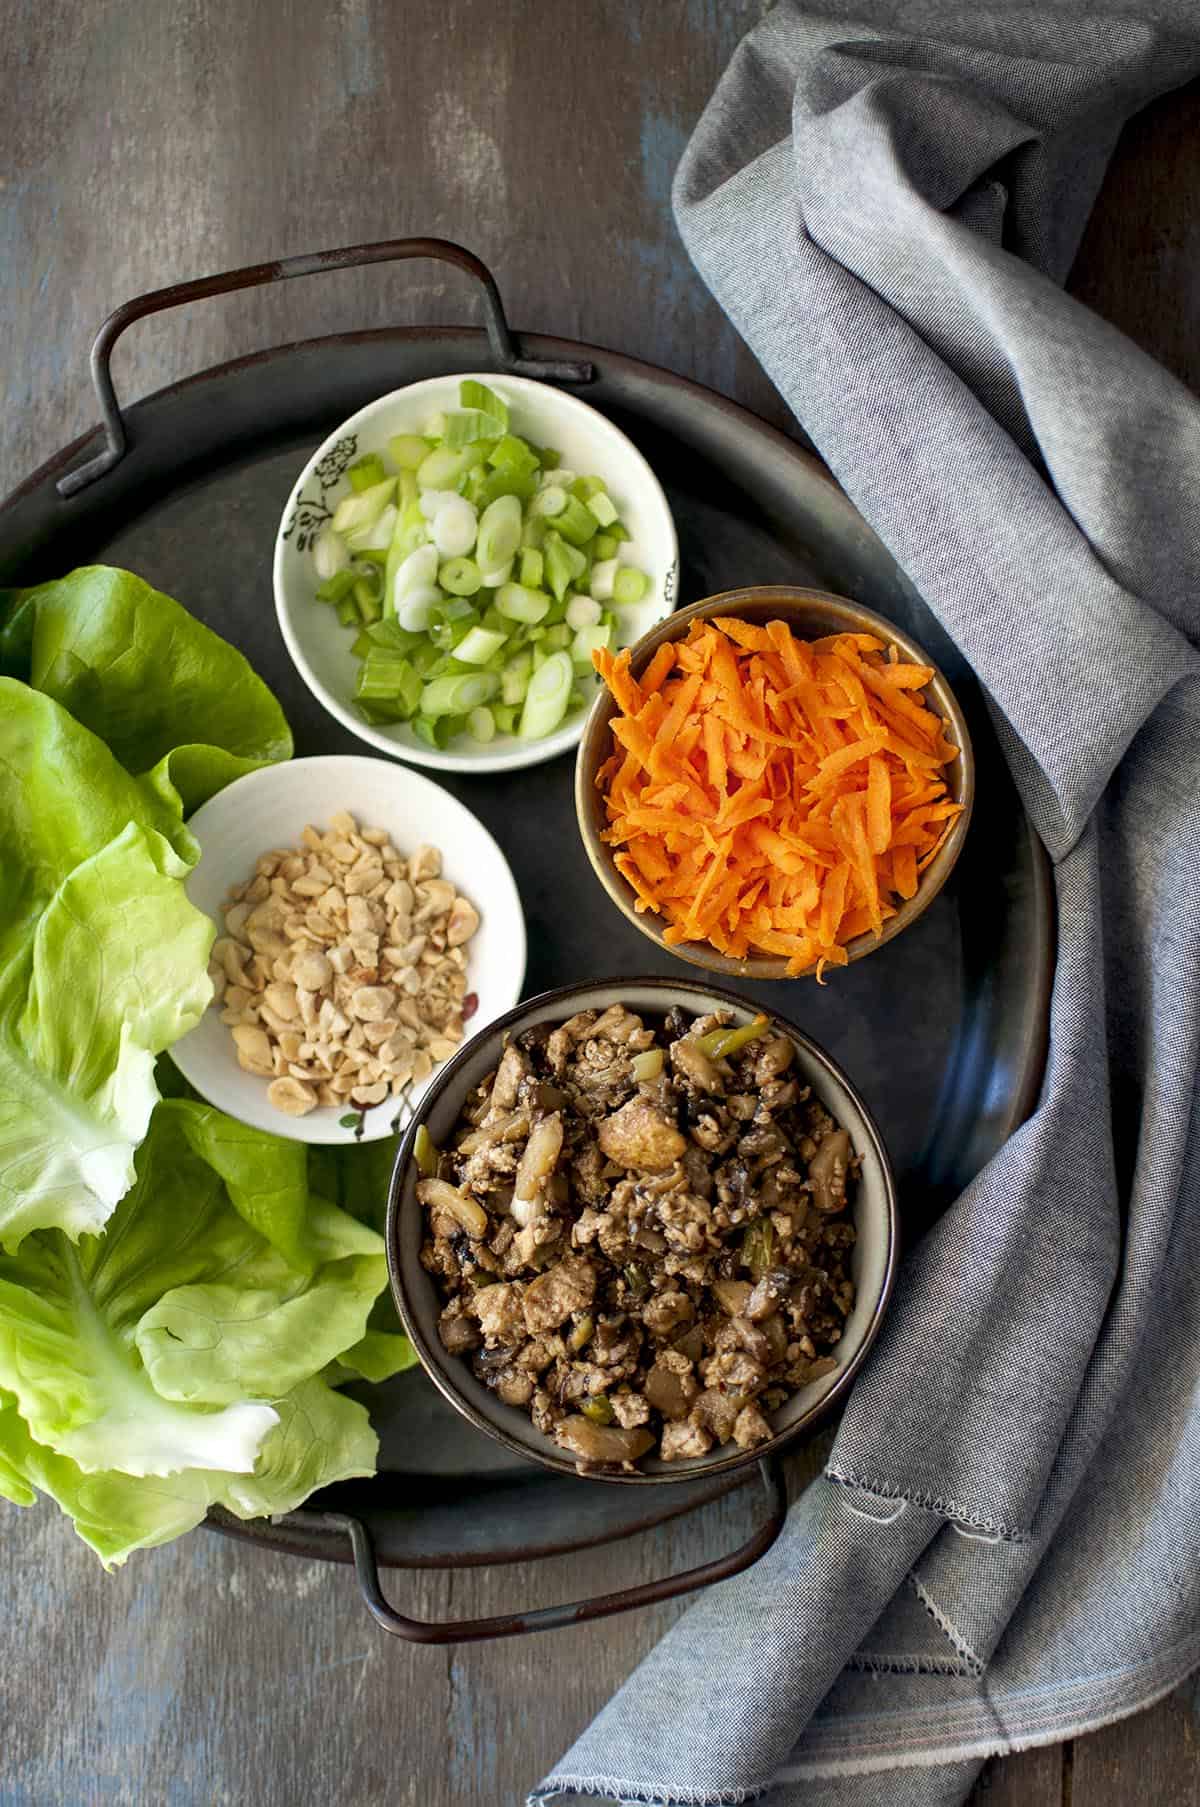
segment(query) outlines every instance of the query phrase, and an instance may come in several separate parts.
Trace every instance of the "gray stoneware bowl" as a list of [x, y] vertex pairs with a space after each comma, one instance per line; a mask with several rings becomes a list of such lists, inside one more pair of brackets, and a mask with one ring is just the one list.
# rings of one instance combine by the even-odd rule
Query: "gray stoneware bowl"
[[[438, 1147], [447, 1143], [467, 1095], [497, 1064], [506, 1040], [541, 1022], [558, 1023], [582, 1010], [620, 1003], [635, 1011], [664, 1016], [676, 1004], [695, 1015], [726, 1008], [738, 1025], [758, 1014], [757, 1007], [728, 992], [685, 980], [648, 978], [577, 985], [536, 996], [482, 1030], [445, 1065], [420, 1101], [394, 1166], [389, 1192], [387, 1254], [392, 1293], [406, 1329], [426, 1372], [450, 1404], [475, 1426], [517, 1454], [563, 1474], [577, 1474], [574, 1462], [551, 1438], [537, 1431], [523, 1410], [502, 1404], [473, 1374], [467, 1360], [447, 1354], [438, 1335], [439, 1300], [433, 1279], [419, 1263], [424, 1217], [416, 1196], [415, 1135], [422, 1123]], [[829, 1056], [785, 1019], [771, 1015], [773, 1030], [793, 1040], [797, 1070], [819, 1099], [846, 1128], [862, 1164], [854, 1208], [857, 1238], [852, 1269], [858, 1298], [838, 1349], [839, 1368], [795, 1394], [772, 1418], [776, 1433], [772, 1440], [747, 1451], [725, 1444], [703, 1457], [668, 1464], [651, 1457], [634, 1473], [598, 1473], [587, 1477], [636, 1485], [667, 1484], [754, 1465], [811, 1429], [843, 1399], [876, 1336], [890, 1296], [898, 1253], [898, 1215], [892, 1170], [879, 1131], [857, 1090]]]

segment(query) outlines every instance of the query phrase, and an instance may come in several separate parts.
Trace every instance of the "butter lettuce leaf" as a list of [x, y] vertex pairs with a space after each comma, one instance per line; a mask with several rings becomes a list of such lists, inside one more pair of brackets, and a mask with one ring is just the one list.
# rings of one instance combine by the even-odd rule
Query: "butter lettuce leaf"
[[278, 1420], [264, 1439], [253, 1474], [243, 1475], [196, 1469], [165, 1478], [133, 1478], [116, 1470], [85, 1472], [77, 1463], [36, 1442], [12, 1400], [0, 1393], [0, 1495], [23, 1507], [34, 1503], [39, 1492], [53, 1499], [72, 1521], [79, 1536], [98, 1554], [107, 1569], [122, 1565], [134, 1551], [163, 1544], [200, 1524], [210, 1507], [218, 1504], [242, 1519], [291, 1512], [319, 1487], [374, 1473], [378, 1444], [364, 1407], [313, 1378], [271, 1403]]
[[[160, 1104], [136, 1159], [136, 1182], [111, 1216], [105, 1234], [72, 1243], [63, 1232], [40, 1231], [0, 1258], [0, 1387], [13, 1396], [33, 1439], [74, 1461], [82, 1471], [165, 1477], [193, 1468], [250, 1475], [279, 1414], [270, 1402], [291, 1392], [365, 1337], [371, 1307], [387, 1280], [383, 1242], [373, 1231], [319, 1198], [308, 1200], [311, 1267], [293, 1268], [234, 1206], [225, 1179], [196, 1151], [195, 1120], [210, 1108], [173, 1100]], [[252, 1192], [256, 1141], [268, 1155], [275, 1138], [247, 1130], [240, 1183]]]
[[[73, 1237], [98, 1231], [133, 1180], [132, 1158], [157, 1100], [153, 1058], [196, 1024], [212, 994], [205, 968], [214, 929], [188, 902], [181, 883], [198, 852], [182, 816], [231, 779], [290, 753], [292, 740], [278, 703], [237, 651], [139, 578], [108, 567], [88, 567], [52, 583], [0, 595], [0, 712], [0, 1245], [13, 1248], [32, 1230], [56, 1225]], [[279, 1222], [280, 1248], [297, 1258], [304, 1203], [297, 1197], [263, 1204]]]
[[56, 700], [106, 744], [127, 772], [146, 775], [148, 784], [175, 812], [190, 812], [231, 780], [264, 764], [288, 758], [293, 750], [289, 727], [277, 701], [240, 652], [194, 618], [181, 605], [131, 573], [114, 567], [90, 566], [31, 589], [0, 594], [0, 668]]

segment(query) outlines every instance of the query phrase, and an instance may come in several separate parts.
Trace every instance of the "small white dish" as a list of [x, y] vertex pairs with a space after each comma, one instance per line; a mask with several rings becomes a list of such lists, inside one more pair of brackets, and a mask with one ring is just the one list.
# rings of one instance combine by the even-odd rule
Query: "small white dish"
[[[423, 842], [441, 849], [444, 875], [479, 909], [480, 927], [467, 946], [467, 984], [479, 1003], [467, 1026], [468, 1037], [510, 1009], [521, 995], [526, 961], [526, 935], [520, 899], [509, 865], [492, 835], [470, 811], [435, 783], [404, 767], [366, 756], [330, 756], [289, 761], [259, 770], [230, 784], [196, 811], [187, 824], [201, 846], [201, 858], [185, 883], [189, 899], [223, 932], [222, 907], [231, 888], [252, 876], [257, 858], [274, 848], [296, 846], [307, 823], [323, 829], [336, 811], [348, 810], [362, 826], [385, 829], [404, 855]], [[231, 1033], [214, 1004], [195, 1028], [170, 1049], [171, 1057], [185, 1077], [206, 1100], [250, 1126], [307, 1143], [340, 1144], [355, 1140], [355, 1132], [339, 1123], [349, 1108], [319, 1107], [304, 1117], [288, 1117], [267, 1103], [268, 1081], [240, 1069]], [[392, 1098], [364, 1112], [361, 1140], [376, 1140], [391, 1134], [401, 1100]], [[413, 1085], [405, 1096], [413, 1107], [440, 1071], [436, 1066], [429, 1079]]]
[[559, 451], [564, 468], [603, 479], [633, 539], [622, 548], [621, 561], [646, 571], [651, 585], [641, 602], [620, 611], [621, 644], [632, 644], [675, 608], [678, 583], [678, 544], [672, 516], [661, 486], [643, 455], [620, 429], [577, 396], [528, 378], [467, 372], [424, 380], [384, 395], [357, 412], [330, 434], [305, 465], [285, 505], [275, 544], [273, 580], [277, 618], [288, 652], [305, 683], [329, 713], [356, 736], [392, 757], [438, 769], [480, 773], [511, 770], [543, 762], [578, 744], [588, 712], [582, 708], [554, 733], [536, 742], [500, 734], [487, 746], [465, 738], [443, 751], [427, 746], [407, 724], [371, 726], [356, 712], [352, 701], [359, 665], [351, 650], [355, 634], [340, 624], [333, 609], [317, 602], [311, 542], [350, 488], [344, 473], [349, 463], [370, 452], [385, 453], [391, 435], [420, 432], [433, 414], [459, 407], [459, 384], [471, 376], [493, 388], [511, 407], [511, 431]]

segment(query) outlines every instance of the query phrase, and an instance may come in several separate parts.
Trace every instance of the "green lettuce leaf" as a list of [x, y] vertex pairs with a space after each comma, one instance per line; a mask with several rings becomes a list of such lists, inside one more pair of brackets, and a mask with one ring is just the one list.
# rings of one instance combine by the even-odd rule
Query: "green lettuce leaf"
[[[112, 1215], [104, 1235], [73, 1244], [62, 1232], [38, 1231], [0, 1259], [0, 1387], [13, 1396], [32, 1437], [87, 1472], [164, 1477], [195, 1468], [250, 1475], [280, 1414], [270, 1402], [291, 1393], [364, 1337], [372, 1304], [387, 1281], [382, 1239], [343, 1212], [315, 1198], [308, 1205], [311, 1268], [293, 1268], [235, 1207], [225, 1180], [196, 1150], [196, 1122], [209, 1108], [172, 1100], [159, 1105], [136, 1159], [136, 1182]], [[242, 1142], [241, 1188], [252, 1195], [258, 1154], [269, 1156], [275, 1138], [247, 1130]]]
[[125, 770], [141, 775], [170, 808], [189, 813], [235, 777], [291, 755], [293, 738], [277, 701], [240, 652], [192, 617], [181, 605], [131, 573], [111, 567], [93, 565], [32, 589], [0, 594], [0, 668], [53, 698], [105, 743]]
[[[232, 778], [291, 752], [291, 738], [278, 704], [237, 651], [139, 579], [119, 570], [92, 566], [31, 590], [0, 593], [0, 670], [0, 722], [0, 1245], [13, 1248], [32, 1230], [54, 1226], [74, 1237], [100, 1229], [133, 1178], [132, 1157], [157, 1098], [153, 1057], [195, 1026], [212, 993], [205, 969], [213, 928], [186, 900], [181, 882], [198, 851], [181, 817]], [[300, 1260], [304, 1204], [300, 1188], [260, 1195], [283, 1253]]]
[[99, 1230], [133, 1179], [132, 1157], [158, 1096], [153, 1077], [154, 1056], [198, 1022], [212, 994], [206, 968], [213, 927], [188, 901], [179, 879], [185, 868], [162, 831], [166, 813], [116, 762], [106, 748], [55, 703], [18, 683], [0, 678], [0, 1024], [0, 1243], [10, 1247], [35, 1228], [58, 1225], [74, 1236]]
[[160, 1545], [198, 1525], [211, 1505], [221, 1505], [242, 1518], [291, 1512], [319, 1487], [374, 1473], [378, 1444], [364, 1408], [313, 1378], [271, 1404], [279, 1419], [264, 1440], [253, 1475], [246, 1476], [194, 1469], [168, 1478], [133, 1478], [113, 1470], [87, 1474], [78, 1464], [34, 1441], [13, 1400], [0, 1393], [0, 1494], [21, 1506], [32, 1505], [38, 1491], [51, 1497], [72, 1520], [79, 1536], [99, 1555], [107, 1568], [121, 1565], [135, 1550]]

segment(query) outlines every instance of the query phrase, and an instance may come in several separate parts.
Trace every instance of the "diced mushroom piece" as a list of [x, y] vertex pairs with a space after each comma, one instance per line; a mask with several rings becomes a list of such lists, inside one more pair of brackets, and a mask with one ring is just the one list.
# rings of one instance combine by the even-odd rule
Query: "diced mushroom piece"
[[503, 1403], [513, 1406], [526, 1406], [532, 1399], [535, 1387], [532, 1375], [519, 1369], [511, 1369], [504, 1372], [494, 1383], [494, 1388], [499, 1398]]
[[792, 1064], [795, 1052], [794, 1045], [787, 1037], [779, 1036], [772, 1038], [764, 1044], [759, 1053], [755, 1066], [755, 1083], [761, 1087], [779, 1078]]
[[692, 1363], [677, 1350], [666, 1350], [659, 1355], [646, 1378], [643, 1390], [650, 1403], [667, 1420], [678, 1420], [686, 1418], [700, 1390], [692, 1370]]
[[813, 1203], [818, 1210], [830, 1213], [842, 1210], [846, 1203], [846, 1183], [851, 1150], [849, 1135], [844, 1129], [835, 1129], [822, 1139], [810, 1164], [809, 1174], [813, 1187]]
[[657, 1107], [642, 1095], [637, 1095], [601, 1123], [598, 1134], [599, 1145], [606, 1157], [622, 1166], [645, 1172], [664, 1172], [681, 1158], [686, 1148], [685, 1138]]
[[700, 1424], [713, 1433], [715, 1440], [720, 1443], [726, 1442], [732, 1437], [735, 1423], [742, 1408], [739, 1400], [714, 1389], [707, 1389], [699, 1394], [692, 1408], [691, 1417], [692, 1421]]
[[734, 1425], [733, 1436], [736, 1443], [742, 1448], [751, 1448], [770, 1439], [773, 1434], [770, 1425], [755, 1404], [749, 1403], [740, 1411]]
[[555, 1426], [554, 1435], [557, 1442], [583, 1465], [626, 1466], [631, 1464], [653, 1446], [654, 1438], [650, 1431], [642, 1427], [624, 1428], [613, 1425], [598, 1425], [580, 1414], [569, 1416]]
[[752, 1289], [748, 1282], [718, 1279], [713, 1281], [711, 1289], [723, 1310], [732, 1317], [746, 1312]]
[[663, 1428], [660, 1450], [663, 1461], [681, 1460], [703, 1456], [713, 1447], [713, 1436], [702, 1426], [690, 1421], [668, 1422]]
[[523, 1306], [525, 1327], [531, 1336], [556, 1328], [574, 1313], [582, 1310], [591, 1304], [596, 1289], [596, 1270], [592, 1263], [582, 1257], [570, 1255], [525, 1287]]
[[773, 1357], [771, 1341], [763, 1330], [745, 1317], [732, 1317], [728, 1326], [739, 1346], [765, 1369], [769, 1368]]
[[438, 1325], [440, 1339], [447, 1352], [454, 1355], [464, 1354], [478, 1347], [481, 1341], [479, 1327], [468, 1317], [457, 1311], [457, 1302], [440, 1315]]
[[755, 1323], [775, 1314], [789, 1296], [795, 1279], [794, 1275], [785, 1270], [774, 1270], [762, 1276], [749, 1293], [742, 1306], [740, 1314]]
[[645, 1033], [642, 1020], [620, 1004], [614, 1004], [603, 1012], [591, 1027], [590, 1034], [597, 1038], [604, 1038], [623, 1046], [634, 1037]]
[[489, 1226], [489, 1219], [485, 1210], [475, 1201], [440, 1179], [428, 1178], [419, 1181], [416, 1189], [419, 1202], [431, 1211], [451, 1217], [473, 1239], [478, 1240], [486, 1236]]
[[516, 1104], [520, 1080], [530, 1070], [525, 1055], [515, 1042], [510, 1042], [505, 1049], [496, 1071], [489, 1107], [489, 1115], [498, 1115], [510, 1112]]
[[716, 1065], [700, 1046], [695, 1038], [688, 1036], [671, 1044], [670, 1055], [673, 1068], [694, 1088], [708, 1094], [724, 1094], [724, 1082]]
[[520, 1289], [514, 1285], [501, 1283], [479, 1288], [471, 1297], [470, 1308], [478, 1319], [485, 1339], [490, 1343], [518, 1346], [525, 1341], [526, 1331]]
[[516, 1221], [524, 1227], [543, 1209], [549, 1184], [563, 1144], [563, 1127], [561, 1113], [555, 1112], [536, 1123], [531, 1131], [516, 1172], [511, 1210]]

